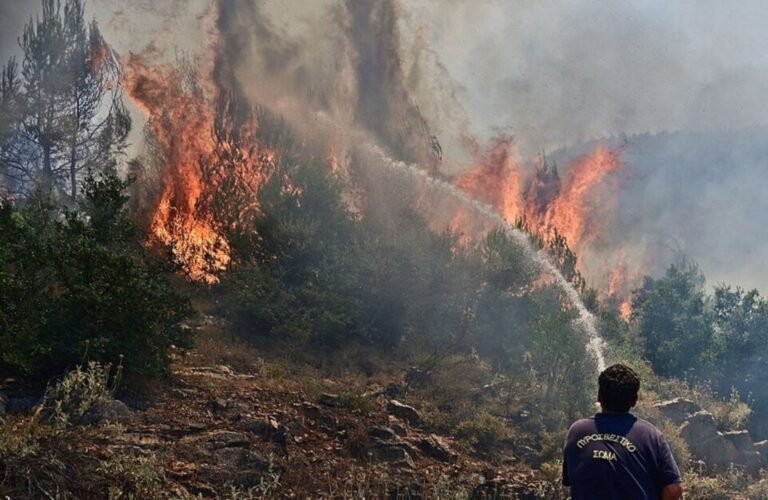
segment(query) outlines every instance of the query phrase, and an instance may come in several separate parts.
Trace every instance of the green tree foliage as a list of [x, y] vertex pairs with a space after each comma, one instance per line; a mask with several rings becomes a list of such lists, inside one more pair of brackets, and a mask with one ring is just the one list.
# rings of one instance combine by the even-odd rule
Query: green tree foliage
[[355, 263], [352, 253], [356, 244], [353, 233], [354, 221], [341, 200], [339, 183], [329, 175], [325, 166], [312, 161], [299, 164], [293, 163], [290, 156], [283, 156], [277, 170], [260, 192], [261, 210], [251, 230], [255, 238], [248, 238], [242, 227], [238, 227], [234, 238], [236, 255], [240, 265], [224, 278], [224, 287], [232, 298], [231, 304], [240, 327], [249, 333], [336, 343], [353, 334], [355, 326], [353, 319], [359, 294], [355, 288], [357, 284], [349, 280], [349, 267]]
[[763, 379], [768, 366], [768, 303], [756, 290], [746, 291], [723, 284], [716, 286], [712, 294], [705, 293], [705, 278], [694, 263], [684, 260], [669, 267], [664, 277], [657, 279], [646, 277], [643, 286], [634, 292], [633, 309], [634, 321], [647, 358], [658, 373], [710, 383], [717, 394], [724, 399], [730, 398], [733, 388], [741, 395], [748, 398], [754, 410], [750, 422], [750, 428], [756, 436], [768, 437], [768, 427], [764, 422], [768, 412], [768, 389]]
[[712, 303], [715, 333], [712, 347], [714, 362], [712, 368], [714, 373], [713, 382], [718, 393], [725, 397], [733, 387], [741, 394], [749, 398], [753, 411], [751, 426], [755, 434], [763, 437], [768, 436], [768, 425], [765, 420], [768, 415], [768, 387], [765, 383], [764, 375], [768, 369], [768, 302], [755, 290], [746, 292], [739, 288], [733, 289], [725, 284], [715, 287]]
[[125, 213], [126, 197], [122, 194], [127, 184], [113, 176], [105, 176], [99, 180], [89, 179], [84, 183], [84, 195], [77, 209], [60, 211], [43, 197], [31, 197], [20, 207], [5, 202], [0, 209], [0, 329], [0, 365], [8, 370], [36, 376], [46, 376], [58, 374], [82, 361], [84, 356], [96, 361], [117, 362], [122, 354], [126, 371], [151, 376], [163, 375], [168, 367], [168, 352], [171, 345], [185, 346], [189, 340], [182, 332], [179, 324], [190, 312], [189, 302], [174, 289], [160, 266], [144, 248], [141, 236]]
[[668, 376], [686, 377], [707, 376], [706, 367], [711, 366], [710, 359], [713, 336], [713, 324], [704, 289], [705, 280], [697, 265], [686, 260], [670, 265], [664, 277], [659, 279], [645, 278], [642, 287], [635, 291], [633, 298], [633, 312], [638, 322], [639, 332], [644, 341], [645, 355], [658, 373]]
[[66, 0], [62, 6], [60, 0], [42, 0], [42, 15], [26, 25], [20, 40], [23, 56], [20, 73], [16, 60], [11, 59], [3, 69], [0, 90], [0, 179], [6, 192], [16, 195], [27, 195], [36, 188], [42, 188], [44, 192], [67, 196], [72, 204], [76, 200], [79, 184], [88, 173], [114, 169], [116, 156], [123, 151], [130, 126], [130, 118], [123, 105], [118, 80], [118, 65], [112, 51], [103, 38], [95, 21], [86, 25], [82, 0]]

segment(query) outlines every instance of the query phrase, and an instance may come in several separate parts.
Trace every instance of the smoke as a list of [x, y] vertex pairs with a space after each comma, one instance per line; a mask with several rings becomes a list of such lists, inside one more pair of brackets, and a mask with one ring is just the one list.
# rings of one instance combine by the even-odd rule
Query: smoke
[[599, 262], [614, 263], [619, 249], [627, 250], [627, 261], [646, 273], [659, 275], [681, 252], [698, 261], [711, 284], [726, 283], [765, 291], [768, 286], [768, 274], [763, 263], [768, 247], [768, 236], [763, 229], [768, 206], [766, 191], [765, 171], [768, 154], [768, 128], [758, 127], [730, 131], [647, 134], [627, 137], [624, 158], [627, 165], [621, 176], [617, 210], [610, 224], [605, 227], [599, 243], [592, 248], [588, 268], [606, 270]]
[[3, 1], [0, 5], [0, 64], [4, 64], [10, 57], [14, 56], [19, 57], [21, 52], [19, 46], [18, 41], [22, 33], [22, 28], [35, 14], [39, 10], [40, 5], [34, 2], [12, 1]]
[[764, 50], [768, 37], [757, 12], [765, 11], [762, 2], [750, 0], [731, 6], [716, 1], [632, 2], [589, 0], [542, 2], [494, 0], [454, 0], [450, 1], [416, 0], [411, 3], [430, 31], [430, 42], [462, 90], [459, 95], [474, 124], [487, 134], [496, 127], [511, 128], [526, 157], [541, 148], [550, 149], [616, 133], [657, 132], [665, 130], [716, 129], [764, 124], [768, 104], [763, 97], [768, 86], [768, 58]]
[[[620, 260], [618, 250], [647, 271], [658, 271], [678, 249], [697, 258], [710, 278], [759, 287], [768, 285], [768, 276], [754, 271], [768, 244], [761, 227], [762, 200], [765, 128], [745, 132], [738, 128], [764, 123], [768, 110], [768, 53], [763, 52], [768, 36], [755, 12], [763, 10], [757, 0], [728, 5], [711, 0], [629, 2], [590, 0], [545, 2], [494, 0], [313, 0], [135, 0], [90, 0], [87, 13], [99, 21], [106, 38], [123, 58], [141, 52], [159, 63], [173, 63], [183, 55], [203, 74], [215, 74], [215, 84], [285, 118], [309, 148], [343, 166], [352, 162], [355, 144], [364, 136], [383, 148], [393, 158], [454, 175], [476, 162], [479, 145], [502, 132], [512, 135], [523, 169], [537, 151], [568, 147], [552, 155], [562, 167], [584, 152], [591, 138], [630, 134], [616, 213], [606, 231], [583, 256], [597, 283]], [[0, 3], [0, 56], [19, 52], [16, 41], [24, 23], [40, 8], [37, 1], [5, 0]], [[632, 137], [635, 132], [699, 131], [693, 134]], [[137, 120], [131, 142], [141, 144], [141, 120]], [[433, 135], [444, 155], [438, 166]]]

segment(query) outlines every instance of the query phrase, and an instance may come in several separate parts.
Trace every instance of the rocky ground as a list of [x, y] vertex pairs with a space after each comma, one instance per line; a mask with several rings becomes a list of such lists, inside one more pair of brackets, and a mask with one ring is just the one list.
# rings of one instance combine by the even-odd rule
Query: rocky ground
[[[155, 397], [108, 404], [87, 418], [89, 425], [74, 426], [52, 436], [39, 428], [29, 429], [29, 417], [8, 415], [5, 429], [14, 428], [17, 434], [38, 433], [28, 455], [21, 453], [7, 467], [5, 483], [0, 484], [0, 492], [12, 498], [33, 497], [116, 498], [322, 498], [544, 498], [551, 489], [551, 483], [520, 461], [483, 459], [459, 442], [430, 428], [416, 409], [411, 406], [401, 377], [381, 378], [377, 384], [354, 377], [322, 378], [319, 371], [266, 363], [253, 352], [237, 352], [235, 363], [220, 365], [222, 345], [204, 341], [196, 350], [176, 360], [171, 378], [154, 389]], [[11, 398], [6, 405], [12, 414], [31, 410], [32, 400]]]

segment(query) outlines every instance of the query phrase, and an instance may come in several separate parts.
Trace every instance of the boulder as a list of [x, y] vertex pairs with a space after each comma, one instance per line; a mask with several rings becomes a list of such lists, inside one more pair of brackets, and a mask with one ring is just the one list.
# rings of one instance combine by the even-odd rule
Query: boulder
[[413, 425], [419, 425], [422, 421], [422, 417], [416, 409], [408, 405], [403, 404], [396, 400], [390, 400], [387, 405], [387, 412], [395, 417], [403, 419]]
[[398, 421], [396, 417], [390, 415], [388, 418], [389, 427], [400, 437], [405, 437], [408, 433], [407, 428]]
[[392, 463], [409, 467], [410, 468], [415, 468], [415, 465], [410, 455], [404, 447], [396, 445], [382, 444], [371, 449], [369, 453], [372, 460], [376, 462], [383, 462]]
[[683, 423], [687, 418], [696, 413], [702, 411], [702, 408], [697, 404], [690, 400], [682, 398], [675, 398], [670, 400], [664, 401], [653, 405], [653, 407], [657, 409], [665, 416], [677, 424]]
[[457, 456], [441, 438], [435, 435], [431, 435], [419, 441], [419, 447], [424, 454], [432, 457], [444, 462], [451, 462], [455, 460]]
[[707, 464], [713, 471], [726, 471], [731, 464], [739, 463], [743, 457], [731, 441], [727, 440], [723, 434], [718, 431], [713, 415], [707, 411], [703, 410], [695, 413], [686, 420], [680, 428], [681, 435], [686, 442], [693, 455]]
[[765, 440], [754, 443], [753, 446], [756, 451], [760, 453], [762, 460], [764, 465], [768, 466], [768, 440]]
[[386, 388], [381, 392], [387, 396], [387, 397], [392, 398], [404, 396], [407, 391], [407, 387], [401, 383], [393, 383], [388, 384]]
[[133, 412], [123, 402], [116, 400], [110, 400], [97, 403], [87, 410], [83, 416], [80, 422], [86, 425], [102, 425], [110, 423], [115, 424], [125, 424], [130, 423], [133, 419]]
[[233, 407], [233, 402], [229, 400], [221, 399], [216, 399], [211, 402], [211, 406], [214, 412], [221, 412], [229, 409]]
[[724, 436], [736, 449], [738, 453], [734, 461], [734, 464], [741, 467], [751, 475], [757, 475], [763, 464], [763, 458], [761, 454], [755, 446], [747, 430], [741, 430], [739, 431], [733, 431], [725, 432]]
[[431, 381], [431, 372], [422, 368], [418, 367], [411, 367], [408, 371], [405, 378], [405, 382], [408, 387], [422, 387]]
[[384, 426], [376, 426], [368, 430], [368, 435], [373, 438], [385, 442], [396, 442], [400, 441], [400, 438], [396, 432], [392, 429], [388, 427]]
[[217, 450], [227, 448], [247, 448], [251, 442], [246, 435], [240, 433], [228, 431], [219, 431], [211, 434], [206, 439], [208, 448], [212, 450]]
[[322, 412], [321, 408], [317, 405], [309, 402], [302, 402], [301, 407], [304, 412], [309, 418], [316, 419], [320, 418], [322, 416]]
[[322, 393], [319, 397], [319, 402], [325, 406], [334, 407], [339, 407], [344, 405], [341, 398], [339, 395], [330, 393]]
[[758, 477], [763, 465], [763, 459], [760, 453], [756, 451], [751, 452], [743, 452], [739, 460], [735, 465], [742, 467], [746, 472], [754, 477]]
[[230, 485], [249, 489], [262, 488], [267, 481], [274, 480], [273, 476], [279, 477], [283, 471], [283, 467], [276, 463], [270, 458], [245, 448], [223, 448], [213, 452], [211, 464], [200, 464], [198, 473], [205, 479], [212, 481], [222, 481], [222, 477], [226, 478], [226, 482]]
[[258, 419], [248, 423], [244, 427], [249, 431], [264, 438], [266, 438], [275, 433], [280, 429], [280, 425], [277, 420], [271, 417], [267, 417], [262, 419]]
[[738, 451], [743, 452], [751, 453], [756, 451], [752, 440], [747, 430], [741, 430], [739, 431], [729, 431], [724, 433], [724, 437], [732, 443]]

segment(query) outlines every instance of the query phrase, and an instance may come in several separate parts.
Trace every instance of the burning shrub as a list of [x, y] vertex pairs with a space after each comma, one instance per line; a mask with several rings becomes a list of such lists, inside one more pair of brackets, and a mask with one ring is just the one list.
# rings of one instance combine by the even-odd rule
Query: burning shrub
[[7, 370], [45, 377], [58, 374], [81, 361], [86, 351], [89, 359], [106, 362], [117, 360], [123, 353], [125, 372], [154, 376], [165, 373], [168, 366], [168, 350], [171, 345], [185, 345], [188, 341], [182, 334], [178, 323], [192, 311], [188, 300], [173, 289], [164, 272], [162, 265], [145, 250], [140, 236], [124, 211], [126, 183], [111, 175], [98, 180], [90, 179], [85, 185], [85, 194], [77, 210], [59, 209], [43, 198], [28, 199], [21, 208], [7, 203], [0, 208], [0, 304], [0, 342], [3, 346], [0, 361]]

